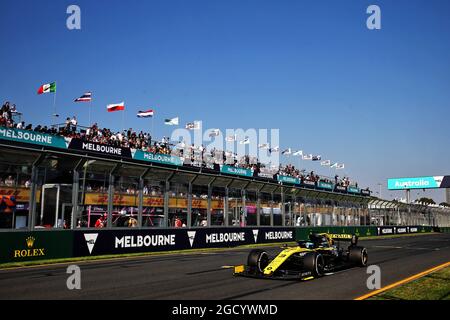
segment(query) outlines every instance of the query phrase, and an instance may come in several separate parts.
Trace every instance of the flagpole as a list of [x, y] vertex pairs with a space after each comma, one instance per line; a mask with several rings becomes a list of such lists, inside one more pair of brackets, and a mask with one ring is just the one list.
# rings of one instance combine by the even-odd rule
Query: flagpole
[[152, 121], [151, 128], [152, 126], [151, 131], [151, 136], [155, 137], [156, 136], [154, 130], [154, 114], [152, 117]]
[[125, 117], [125, 110], [123, 110], [122, 117], [122, 131], [126, 130], [125, 129], [124, 127]]
[[[57, 91], [55, 91], [54, 94], [53, 108], [54, 112], [53, 116], [55, 117], [55, 123], [58, 117], [57, 113], [56, 112], [56, 97]], [[55, 125], [58, 123], [53, 124]]]
[[92, 102], [89, 102], [89, 114], [88, 127], [91, 127], [92, 123], [91, 125], [91, 110]]

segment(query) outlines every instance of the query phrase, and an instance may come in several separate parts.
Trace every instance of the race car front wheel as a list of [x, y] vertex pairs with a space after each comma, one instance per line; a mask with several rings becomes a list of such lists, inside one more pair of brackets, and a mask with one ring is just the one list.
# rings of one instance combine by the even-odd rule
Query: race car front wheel
[[269, 257], [266, 251], [260, 250], [252, 250], [249, 255], [248, 258], [248, 263], [247, 263], [249, 267], [253, 268], [260, 273], [263, 273], [265, 268], [268, 266], [269, 262]]
[[367, 249], [363, 247], [360, 247], [356, 246], [354, 247], [350, 247], [349, 252], [349, 261], [357, 266], [363, 267], [367, 266], [368, 260], [368, 256]]
[[319, 277], [323, 276], [324, 272], [324, 268], [325, 264], [324, 259], [322, 255], [316, 252], [311, 252], [307, 254], [306, 254], [304, 258], [303, 259], [304, 268], [308, 271], [310, 271], [314, 276]]

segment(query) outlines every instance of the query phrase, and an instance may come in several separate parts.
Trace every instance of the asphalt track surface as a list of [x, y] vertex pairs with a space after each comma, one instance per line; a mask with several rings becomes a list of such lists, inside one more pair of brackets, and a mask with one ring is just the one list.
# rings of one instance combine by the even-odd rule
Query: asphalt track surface
[[[112, 261], [101, 261], [80, 263], [82, 290], [69, 291], [66, 286], [68, 275], [66, 271], [69, 264], [7, 270], [0, 270], [0, 299], [104, 299], [219, 300], [298, 300], [353, 299], [369, 292], [366, 286], [368, 275], [365, 268], [354, 268], [307, 282], [266, 280], [233, 277], [232, 270], [223, 267], [244, 264], [250, 249], [234, 249], [221, 252], [152, 256]], [[434, 234], [432, 235], [408, 237], [391, 239], [361, 240], [360, 244], [368, 247], [369, 263], [380, 266], [382, 273], [382, 287], [446, 262], [450, 261], [450, 234]], [[276, 253], [280, 248], [265, 248], [270, 252]]]

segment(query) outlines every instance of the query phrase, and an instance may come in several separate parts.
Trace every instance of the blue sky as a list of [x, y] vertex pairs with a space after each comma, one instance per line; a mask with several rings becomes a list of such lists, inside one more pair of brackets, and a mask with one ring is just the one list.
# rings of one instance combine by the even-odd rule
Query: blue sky
[[[403, 194], [386, 191], [386, 178], [393, 177], [450, 174], [450, 134], [449, 130], [450, 102], [450, 2], [444, 0], [354, 1], [272, 1], [153, 0], [37, 1], [0, 1], [0, 40], [2, 44], [0, 52], [0, 99], [16, 103], [26, 122], [50, 124], [53, 95], [37, 96], [36, 91], [41, 84], [58, 81], [57, 108], [62, 117], [77, 115], [81, 124], [87, 124], [87, 105], [72, 103], [73, 99], [89, 90], [93, 91], [92, 117], [102, 126], [120, 129], [122, 114], [106, 114], [107, 103], [126, 101], [126, 124], [136, 129], [150, 131], [151, 121], [136, 119], [135, 114], [139, 109], [154, 108], [157, 113], [154, 123], [157, 137], [170, 134], [172, 128], [163, 125], [164, 118], [180, 116], [182, 124], [195, 120], [203, 120], [205, 128], [280, 128], [281, 147], [299, 149], [346, 164], [345, 173], [358, 180], [360, 185], [378, 190], [377, 183], [383, 183], [383, 196], [389, 199]], [[382, 14], [382, 30], [372, 32], [366, 28], [366, 8], [371, 4], [379, 4]], [[72, 3], [81, 7], [81, 31], [71, 31], [66, 28], [66, 9]], [[443, 189], [430, 192], [414, 192], [412, 198], [427, 195], [443, 202]], [[319, 166], [304, 162], [304, 167], [326, 174]]]

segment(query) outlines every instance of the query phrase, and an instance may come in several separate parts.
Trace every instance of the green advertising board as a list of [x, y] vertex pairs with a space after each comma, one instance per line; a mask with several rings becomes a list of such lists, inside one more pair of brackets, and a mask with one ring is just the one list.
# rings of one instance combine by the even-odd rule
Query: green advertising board
[[331, 183], [324, 182], [320, 181], [319, 183], [318, 181], [318, 188], [330, 190], [333, 190], [334, 189], [334, 185]]
[[278, 178], [277, 178], [279, 182], [293, 184], [297, 184], [299, 185], [301, 183], [299, 179], [292, 177], [288, 176], [278, 175]]
[[64, 258], [68, 258], [73, 256], [73, 231], [45, 231], [23, 232], [0, 232], [0, 263], [15, 262]]
[[222, 173], [235, 175], [249, 177], [253, 177], [253, 171], [249, 169], [238, 168], [226, 165], [222, 165], [220, 169], [221, 174]]
[[313, 233], [320, 233], [341, 234], [354, 234], [360, 237], [377, 236], [377, 231], [376, 227], [357, 226], [353, 226], [349, 227], [341, 226], [343, 227], [304, 227], [296, 228], [296, 237], [297, 241], [302, 240], [308, 240], [309, 235]]
[[16, 142], [27, 143], [38, 145], [58, 148], [67, 149], [70, 139], [66, 140], [64, 137], [47, 134], [32, 131], [10, 128], [0, 127], [0, 139], [12, 141]]
[[181, 166], [183, 165], [183, 162], [181, 158], [176, 156], [161, 154], [156, 154], [148, 152], [145, 152], [141, 150], [136, 150], [132, 155], [133, 159], [136, 160], [144, 161], [162, 164]]
[[351, 193], [359, 194], [361, 192], [360, 189], [355, 187], [349, 186], [347, 189], [348, 192]]

